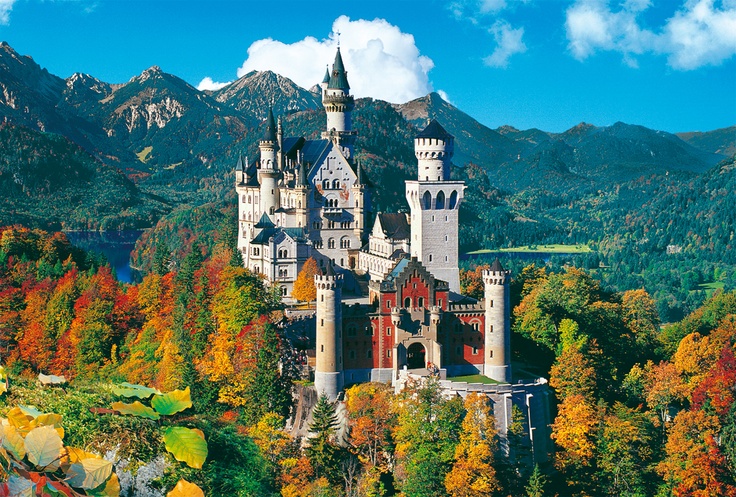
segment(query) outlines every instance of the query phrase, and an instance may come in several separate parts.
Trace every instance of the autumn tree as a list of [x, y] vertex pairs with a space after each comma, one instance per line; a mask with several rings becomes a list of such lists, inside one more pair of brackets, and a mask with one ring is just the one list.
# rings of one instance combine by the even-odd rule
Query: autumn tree
[[466, 398], [464, 404], [466, 413], [461, 426], [459, 442], [455, 450], [455, 459], [452, 469], [445, 477], [445, 486], [449, 494], [453, 497], [479, 497], [489, 495], [501, 488], [494, 466], [494, 455], [498, 448], [493, 413], [489, 404], [489, 400], [484, 394], [470, 393]]
[[347, 390], [345, 405], [348, 413], [350, 433], [350, 442], [362, 459], [371, 467], [379, 466], [383, 470], [387, 470], [392, 463], [391, 458], [393, 443], [392, 431], [396, 422], [396, 412], [394, 408], [394, 395], [393, 388], [386, 384], [370, 382], [356, 385]]
[[646, 401], [650, 408], [657, 411], [664, 424], [668, 419], [670, 406], [684, 400], [687, 393], [687, 389], [673, 364], [667, 361], [663, 361], [656, 365], [650, 361], [645, 365], [644, 388], [644, 394]]
[[316, 261], [313, 257], [309, 257], [305, 262], [298, 274], [292, 290], [292, 297], [299, 301], [310, 302], [316, 299], [316, 289], [314, 281], [314, 277], [321, 272], [320, 271]]
[[590, 401], [580, 394], [569, 395], [560, 405], [557, 416], [552, 426], [552, 437], [559, 449], [555, 454], [555, 465], [563, 474], [568, 484], [573, 487], [580, 488], [586, 487], [589, 482], [593, 466], [596, 446], [595, 441], [595, 430], [598, 423], [596, 408]]

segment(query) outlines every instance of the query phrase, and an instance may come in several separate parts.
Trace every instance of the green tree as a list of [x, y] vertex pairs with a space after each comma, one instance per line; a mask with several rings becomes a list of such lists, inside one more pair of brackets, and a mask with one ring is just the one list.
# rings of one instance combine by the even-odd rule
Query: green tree
[[543, 473], [540, 471], [539, 466], [535, 463], [534, 468], [531, 474], [527, 486], [525, 487], [526, 493], [526, 497], [545, 497], [545, 488], [547, 480]]
[[335, 404], [329, 401], [326, 395], [321, 394], [312, 412], [312, 421], [309, 426], [309, 432], [313, 435], [308, 438], [308, 442], [305, 452], [314, 469], [316, 478], [324, 477], [334, 484], [340, 482], [340, 466], [342, 450], [336, 440], [337, 429], [339, 425]]

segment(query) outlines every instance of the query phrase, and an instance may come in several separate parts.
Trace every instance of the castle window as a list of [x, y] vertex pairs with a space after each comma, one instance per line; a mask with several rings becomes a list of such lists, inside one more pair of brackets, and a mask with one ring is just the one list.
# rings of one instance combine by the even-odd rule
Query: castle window
[[473, 355], [478, 355], [478, 349], [477, 347], [473, 347], [472, 352]]
[[420, 308], [424, 307], [424, 299], [423, 297], [419, 297], [418, 300], [418, 307]]
[[324, 326], [324, 319], [321, 319], [320, 322], [320, 326]]
[[324, 352], [324, 345], [319, 346], [321, 347], [320, 350], [322, 352]]
[[391, 336], [392, 332], [392, 328], [391, 327], [387, 327], [386, 330], [386, 334], [387, 336]]
[[493, 350], [490, 350], [489, 353], [489, 358], [493, 358]]
[[493, 325], [490, 325], [490, 332], [493, 332], [494, 330], [494, 329]]
[[272, 206], [273, 207], [270, 207], [269, 212], [272, 216], [274, 214], [275, 210], [276, 209]]
[[386, 356], [387, 358], [391, 358], [392, 355], [391, 354], [392, 351], [389, 349], [388, 351], [387, 349]]
[[375, 326], [371, 325], [371, 327], [366, 331], [369, 331], [371, 337], [375, 335]]
[[349, 358], [351, 359], [355, 359], [355, 352], [354, 350], [350, 350], [349, 353]]
[[323, 302], [324, 302], [324, 295], [321, 295], [321, 297], [320, 301]]
[[281, 294], [282, 296], [286, 296], [288, 292], [287, 289], [287, 287], [283, 286], [281, 288]]
[[350, 244], [350, 239], [346, 237], [343, 237], [340, 241], [340, 248], [350, 248], [351, 242]]
[[335, 242], [334, 238], [329, 238], [328, 243], [328, 248], [330, 249], [334, 249], [335, 247]]
[[457, 356], [461, 356], [462, 355], [462, 351], [461, 346], [456, 346], [456, 350], [455, 352]]
[[472, 326], [474, 331], [478, 331], [479, 329], [479, 322], [476, 321], [472, 323]]
[[454, 209], [457, 203], [458, 198], [458, 194], [457, 191], [453, 191], [450, 196], [449, 205], [449, 209]]
[[389, 309], [391, 308], [391, 301], [389, 300], [387, 301], [386, 302], [386, 308]]
[[491, 308], [495, 305], [494, 304], [493, 300], [490, 300], [489, 304], [489, 308], [490, 306]]
[[370, 359], [372, 358], [372, 349], [371, 351], [370, 349], [366, 351], [366, 357]]
[[435, 221], [435, 217], [433, 214], [431, 217], [431, 221], [433, 222]]
[[406, 308], [410, 308], [411, 306], [411, 299], [410, 297], [406, 297], [404, 300], [404, 307]]
[[340, 187], [340, 185], [339, 180], [335, 179], [332, 184], [333, 189], [339, 189]]
[[329, 189], [329, 179], [324, 179], [322, 183], [323, 190], [324, 189]]
[[445, 207], [445, 196], [443, 191], [440, 191], [437, 196], [436, 200], [436, 204], [435, 208], [438, 209], [444, 209]]
[[427, 190], [423, 196], [423, 200], [424, 208], [425, 210], [431, 209], [431, 193]]
[[429, 262], [432, 262], [433, 258], [432, 254], [429, 254]]

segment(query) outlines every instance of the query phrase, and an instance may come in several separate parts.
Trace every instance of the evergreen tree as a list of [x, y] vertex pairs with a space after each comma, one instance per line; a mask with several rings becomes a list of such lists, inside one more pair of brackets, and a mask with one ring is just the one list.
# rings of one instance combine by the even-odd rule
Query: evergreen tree
[[308, 444], [305, 450], [307, 456], [314, 469], [316, 478], [323, 477], [336, 484], [340, 478], [339, 470], [342, 450], [336, 443], [335, 439], [339, 422], [337, 417], [335, 404], [329, 401], [326, 395], [321, 394], [312, 414], [313, 419], [309, 426], [309, 432], [313, 434], [308, 440]]
[[526, 497], [544, 497], [545, 493], [545, 486], [547, 482], [546, 478], [540, 470], [538, 465], [535, 465], [533, 471], [530, 476], [528, 484], [525, 488], [526, 492]]

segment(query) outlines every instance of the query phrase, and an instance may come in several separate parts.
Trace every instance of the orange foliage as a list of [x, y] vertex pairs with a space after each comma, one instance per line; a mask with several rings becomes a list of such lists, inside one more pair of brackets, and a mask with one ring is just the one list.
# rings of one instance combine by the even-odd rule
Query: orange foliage
[[593, 459], [595, 446], [594, 441], [595, 431], [598, 421], [595, 408], [586, 398], [579, 394], [569, 395], [560, 405], [558, 414], [552, 427], [553, 429], [552, 438], [561, 449], [555, 455], [555, 465], [563, 471], [571, 467], [580, 466], [589, 466]]

